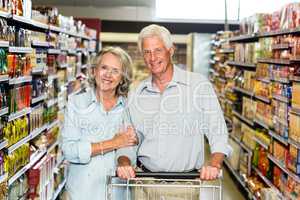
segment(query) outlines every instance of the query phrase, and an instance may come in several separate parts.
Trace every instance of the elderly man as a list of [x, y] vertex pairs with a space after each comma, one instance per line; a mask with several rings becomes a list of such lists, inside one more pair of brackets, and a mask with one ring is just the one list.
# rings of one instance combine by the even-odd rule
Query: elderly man
[[[149, 25], [142, 30], [139, 35], [138, 45], [145, 62], [151, 73], [150, 77], [143, 81], [129, 96], [128, 102], [130, 117], [130, 121], [134, 127], [139, 139], [139, 146], [119, 149], [117, 153], [117, 163], [118, 161], [117, 173], [120, 178], [126, 179], [135, 177], [135, 173], [134, 166], [137, 159], [140, 163], [141, 167], [144, 171], [157, 172], [187, 172], [195, 170], [199, 170], [199, 175], [201, 179], [208, 180], [216, 179], [220, 171], [225, 156], [229, 156], [231, 152], [231, 147], [227, 144], [228, 135], [226, 125], [216, 96], [211, 85], [205, 77], [199, 74], [186, 71], [179, 68], [172, 63], [172, 57], [175, 50], [171, 38], [171, 34], [166, 28], [156, 25]], [[211, 154], [209, 164], [204, 167], [204, 134], [208, 139], [211, 150]]]

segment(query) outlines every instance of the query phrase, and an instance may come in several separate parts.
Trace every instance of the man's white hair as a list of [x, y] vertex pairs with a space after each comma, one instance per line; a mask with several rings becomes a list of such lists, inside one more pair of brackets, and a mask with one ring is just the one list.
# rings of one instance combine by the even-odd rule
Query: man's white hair
[[155, 36], [159, 37], [163, 42], [166, 48], [170, 48], [173, 47], [173, 42], [171, 36], [171, 34], [168, 29], [165, 28], [165, 27], [154, 24], [152, 24], [143, 28], [139, 34], [138, 41], [138, 47], [141, 53], [143, 50], [142, 44], [143, 40], [143, 39]]

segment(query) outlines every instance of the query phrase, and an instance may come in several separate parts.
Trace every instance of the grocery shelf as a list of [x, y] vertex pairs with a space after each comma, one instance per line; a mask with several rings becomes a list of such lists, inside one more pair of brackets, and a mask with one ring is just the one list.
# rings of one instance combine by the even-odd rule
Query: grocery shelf
[[91, 65], [89, 64], [85, 64], [81, 66], [81, 69], [89, 68]]
[[8, 113], [9, 112], [9, 108], [7, 107], [0, 109], [0, 117]]
[[78, 51], [74, 50], [69, 49], [68, 52], [68, 54], [72, 55], [76, 55], [78, 53], [76, 52]]
[[33, 81], [32, 80], [32, 76], [23, 76], [21, 77], [15, 78], [11, 78], [9, 79], [9, 83], [10, 85], [19, 84], [29, 82]]
[[300, 149], [300, 143], [293, 140], [294, 139], [288, 138], [288, 143], [292, 145], [298, 149]]
[[286, 146], [288, 145], [288, 140], [280, 135], [276, 133], [271, 130], [268, 131], [270, 132], [268, 132], [270, 136], [271, 136], [277, 140], [279, 141]]
[[49, 30], [52, 31], [59, 32], [63, 32], [64, 34], [64, 31], [59, 27], [53, 25], [49, 25]]
[[0, 47], [3, 48], [8, 48], [9, 46], [9, 41], [6, 41], [0, 40]]
[[261, 141], [261, 140], [254, 136], [253, 139], [261, 146], [265, 149], [268, 150], [268, 145]]
[[254, 122], [253, 121], [248, 119], [236, 111], [232, 111], [233, 114], [241, 120], [246, 123], [252, 127], [254, 126]]
[[47, 128], [47, 130], [49, 130], [58, 125], [59, 124], [59, 120], [57, 119], [52, 122], [50, 123], [49, 124]]
[[58, 78], [58, 75], [56, 74], [52, 74], [54, 75], [48, 75], [48, 80], [49, 82], [53, 81], [53, 80]]
[[67, 181], [65, 178], [63, 181], [58, 187], [54, 193], [52, 199], [50, 200], [56, 200], [59, 194], [60, 194], [64, 187]]
[[296, 33], [300, 33], [300, 28], [295, 28], [297, 29], [289, 29], [285, 30], [273, 31], [259, 34], [259, 37], [269, 37], [283, 35], [291, 34]]
[[48, 124], [44, 124], [42, 127], [38, 128], [37, 128], [30, 133], [30, 140], [33, 139], [44, 131], [48, 128]]
[[275, 191], [276, 191], [277, 195], [280, 199], [284, 199], [284, 198], [280, 191], [273, 185], [271, 181], [264, 176], [259, 170], [259, 169], [254, 166], [252, 166], [252, 168], [260, 177], [267, 185]]
[[213, 60], [208, 61], [212, 64], [215, 64], [215, 61]]
[[277, 159], [272, 155], [269, 152], [268, 154], [268, 158], [275, 164], [280, 168], [283, 170], [281, 171], [283, 171], [291, 177], [297, 182], [300, 183], [300, 178], [295, 174], [289, 170], [287, 168], [284, 163], [283, 163]]
[[300, 116], [300, 108], [298, 108], [292, 107], [290, 112], [292, 113]]
[[0, 17], [4, 18], [8, 18], [12, 15], [9, 13], [4, 11], [0, 11]]
[[9, 80], [9, 76], [7, 75], [0, 75], [0, 82], [8, 81]]
[[32, 53], [33, 49], [30, 47], [9, 47], [8, 50], [10, 53], [28, 53], [26, 54]]
[[21, 176], [27, 172], [27, 170], [28, 170], [39, 160], [46, 154], [46, 150], [38, 150], [38, 151], [31, 155], [30, 158], [30, 162], [21, 169], [13, 176], [8, 180], [8, 186], [13, 185], [11, 184], [15, 182], [13, 181], [15, 181]]
[[59, 143], [57, 138], [57, 142], [56, 140], [47, 150], [47, 154], [49, 154], [54, 148], [55, 150], [55, 148]]
[[240, 92], [249, 96], [254, 96], [254, 92], [250, 91], [247, 90], [239, 87], [234, 86], [236, 87], [233, 87], [233, 90]]
[[290, 60], [286, 59], [264, 59], [260, 58], [262, 59], [257, 59], [257, 62], [264, 63], [272, 64], [283, 65], [290, 65], [291, 61], [290, 63]]
[[34, 74], [40, 74], [44, 72], [46, 70], [47, 70], [48, 67], [46, 66], [42, 66], [40, 67], [36, 67], [32, 68], [32, 69], [31, 73]]
[[268, 78], [256, 78], [256, 80], [263, 82], [268, 84], [269, 83], [272, 81]]
[[272, 97], [273, 99], [286, 103], [290, 103], [290, 99], [286, 97], [279, 95], [274, 95], [273, 93]]
[[8, 176], [8, 174], [6, 173], [0, 176], [0, 184], [7, 180]]
[[61, 52], [61, 50], [59, 49], [48, 49], [48, 54], [60, 54]]
[[227, 159], [224, 159], [224, 162], [227, 167], [234, 176], [243, 187], [248, 191], [249, 191], [247, 187], [246, 188], [246, 183], [243, 181], [241, 177], [236, 170], [234, 170]]
[[296, 82], [300, 82], [300, 76], [293, 76], [289, 79]]
[[47, 101], [47, 107], [50, 107], [57, 103], [58, 103], [58, 99], [56, 98], [52, 99], [51, 99]]
[[254, 42], [258, 41], [258, 35], [254, 33], [255, 34], [243, 35], [242, 35], [230, 38], [229, 41], [230, 42]]
[[49, 29], [49, 26], [46, 24], [38, 21], [32, 20], [31, 21], [32, 25], [39, 28], [47, 30]]
[[2, 149], [7, 147], [8, 143], [8, 141], [4, 139], [2, 141], [1, 139], [0, 146], [0, 150], [2, 150]]
[[230, 138], [231, 138], [237, 143], [245, 150], [251, 155], [252, 155], [252, 150], [244, 144], [244, 143], [234, 136], [230, 134], [229, 133]]
[[268, 98], [263, 96], [257, 95], [255, 95], [255, 98], [259, 100], [264, 102], [265, 103], [270, 104], [271, 102], [272, 101]]
[[231, 124], [232, 124], [232, 121], [229, 117], [225, 116], [224, 115], [224, 119]]
[[11, 121], [15, 119], [19, 118], [28, 114], [31, 112], [31, 108], [24, 108], [23, 110], [15, 112], [16, 113], [11, 113], [8, 118], [8, 121]]
[[60, 69], [64, 68], [68, 68], [69, 65], [66, 63], [64, 64], [58, 65], [58, 68], [62, 68]]
[[32, 98], [31, 103], [34, 104], [36, 103], [44, 100], [47, 99], [47, 94], [46, 93], [44, 94], [34, 98]]
[[34, 40], [33, 42], [32, 40], [32, 45], [38, 47], [49, 47], [49, 42], [44, 41], [40, 41]]
[[220, 53], [234, 53], [234, 49], [222, 49], [221, 48]]
[[283, 43], [281, 44], [273, 44], [271, 48], [273, 49], [271, 50], [281, 50], [288, 49], [292, 47], [293, 46], [288, 43]]
[[269, 130], [269, 126], [264, 122], [258, 119], [254, 119], [254, 122], [264, 128], [268, 130]]
[[227, 65], [237, 66], [241, 67], [252, 68], [256, 68], [256, 64], [248, 63], [239, 62], [231, 61], [227, 61]]
[[286, 83], [286, 84], [290, 83], [290, 80], [287, 78], [277, 78], [275, 79], [269, 79], [272, 81], [282, 83]]

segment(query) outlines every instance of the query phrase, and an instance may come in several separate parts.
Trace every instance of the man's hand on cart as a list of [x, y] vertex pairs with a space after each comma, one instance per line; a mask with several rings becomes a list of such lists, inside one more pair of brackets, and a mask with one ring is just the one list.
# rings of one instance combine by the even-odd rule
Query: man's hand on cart
[[121, 156], [119, 159], [119, 164], [117, 168], [117, 176], [122, 179], [126, 179], [135, 178], [136, 174], [135, 176], [135, 171], [134, 167], [131, 166], [131, 163], [127, 156]]
[[218, 178], [219, 178], [221, 170], [220, 169], [220, 168], [212, 166], [204, 166], [199, 170], [200, 174], [200, 179], [203, 180], [214, 180]]

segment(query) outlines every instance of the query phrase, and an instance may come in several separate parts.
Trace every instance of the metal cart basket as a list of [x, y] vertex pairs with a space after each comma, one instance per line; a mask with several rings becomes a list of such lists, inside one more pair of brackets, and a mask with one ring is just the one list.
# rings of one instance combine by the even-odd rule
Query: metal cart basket
[[199, 173], [152, 173], [136, 172], [136, 178], [126, 180], [122, 180], [118, 178], [110, 175], [107, 179], [106, 200], [222, 200], [222, 177], [220, 176], [217, 180], [211, 181], [203, 181], [199, 179]]

